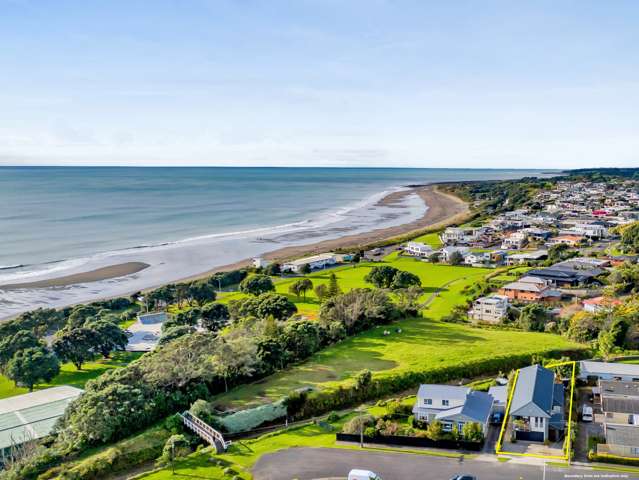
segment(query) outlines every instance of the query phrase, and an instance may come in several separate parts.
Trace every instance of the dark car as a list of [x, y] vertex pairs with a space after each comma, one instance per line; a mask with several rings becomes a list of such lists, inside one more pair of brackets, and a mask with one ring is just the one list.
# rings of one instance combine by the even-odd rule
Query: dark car
[[477, 480], [477, 477], [471, 475], [465, 474], [461, 474], [459, 475], [454, 476], [449, 480]]

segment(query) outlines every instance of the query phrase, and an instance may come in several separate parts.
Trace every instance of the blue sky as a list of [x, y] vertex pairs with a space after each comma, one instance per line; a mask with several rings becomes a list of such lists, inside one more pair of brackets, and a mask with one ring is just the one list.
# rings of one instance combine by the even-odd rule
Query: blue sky
[[639, 1], [454, 1], [238, 0], [234, 1], [0, 0], [0, 164], [274, 165], [570, 168], [585, 166], [639, 166]]

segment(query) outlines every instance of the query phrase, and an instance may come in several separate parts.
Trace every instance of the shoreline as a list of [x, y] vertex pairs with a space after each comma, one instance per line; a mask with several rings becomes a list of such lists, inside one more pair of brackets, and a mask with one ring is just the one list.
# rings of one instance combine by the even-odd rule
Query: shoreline
[[[396, 226], [376, 229], [361, 233], [342, 236], [309, 244], [282, 247], [259, 255], [264, 259], [281, 262], [290, 259], [338, 249], [356, 248], [430, 228], [435, 229], [464, 220], [470, 212], [468, 204], [456, 196], [440, 191], [437, 184], [429, 185], [412, 185], [407, 189], [390, 193], [379, 200], [376, 205], [401, 208], [401, 202], [405, 197], [417, 193], [428, 209], [419, 220]], [[66, 287], [78, 284], [112, 280], [137, 273], [149, 267], [148, 263], [132, 261], [108, 266], [84, 272], [30, 282], [0, 285], [0, 289], [6, 290], [29, 289], [42, 289], [56, 287]], [[217, 272], [237, 269], [250, 265], [252, 258], [246, 258], [237, 262], [214, 267], [197, 274], [160, 284], [185, 282], [205, 278]], [[156, 288], [161, 285], [151, 285], [141, 290], [146, 291]], [[103, 298], [112, 298], [107, 295]]]
[[[273, 262], [281, 262], [305, 256], [313, 255], [333, 250], [340, 249], [356, 248], [378, 242], [387, 241], [401, 236], [419, 232], [425, 229], [438, 229], [454, 223], [461, 222], [466, 219], [470, 212], [469, 204], [457, 196], [438, 190], [438, 184], [431, 185], [413, 186], [410, 189], [391, 193], [381, 199], [378, 203], [391, 206], [400, 202], [402, 197], [412, 194], [417, 193], [428, 208], [424, 215], [418, 220], [397, 226], [373, 230], [358, 234], [348, 235], [307, 245], [291, 246], [284, 247], [265, 253], [260, 257]], [[248, 266], [252, 261], [251, 257], [243, 260], [214, 268], [200, 274], [181, 279], [176, 282], [190, 281], [205, 278], [217, 272], [233, 270]]]

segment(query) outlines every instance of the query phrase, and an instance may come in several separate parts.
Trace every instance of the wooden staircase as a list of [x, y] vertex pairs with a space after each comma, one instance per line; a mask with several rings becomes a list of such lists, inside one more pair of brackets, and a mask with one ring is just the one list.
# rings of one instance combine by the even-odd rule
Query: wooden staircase
[[189, 412], [185, 410], [182, 414], [178, 414], [182, 420], [184, 425], [195, 433], [201, 438], [216, 448], [216, 453], [221, 453], [227, 450], [228, 446], [233, 442], [229, 441], [225, 441], [222, 434], [200, 419]]

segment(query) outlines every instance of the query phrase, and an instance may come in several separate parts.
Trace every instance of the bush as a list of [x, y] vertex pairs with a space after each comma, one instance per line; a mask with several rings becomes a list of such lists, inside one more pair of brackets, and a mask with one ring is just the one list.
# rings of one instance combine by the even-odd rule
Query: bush
[[184, 435], [178, 434], [174, 434], [168, 438], [162, 450], [162, 454], [158, 460], [158, 464], [168, 464], [174, 459], [184, 457], [191, 453], [191, 449], [189, 448], [189, 444]]
[[359, 434], [363, 430], [364, 430], [368, 427], [373, 427], [375, 423], [375, 417], [369, 414], [364, 415], [359, 415], [345, 423], [342, 429], [342, 433], [355, 434]]
[[326, 421], [329, 423], [333, 423], [337, 422], [340, 418], [340, 416], [335, 412], [333, 411], [328, 414]]

